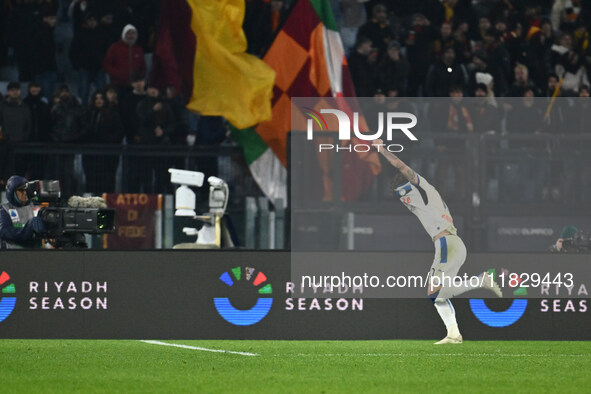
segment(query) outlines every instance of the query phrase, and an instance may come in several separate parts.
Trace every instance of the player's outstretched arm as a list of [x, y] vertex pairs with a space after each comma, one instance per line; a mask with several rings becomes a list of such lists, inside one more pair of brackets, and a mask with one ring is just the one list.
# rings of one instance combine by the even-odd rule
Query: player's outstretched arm
[[387, 160], [405, 176], [407, 180], [414, 184], [418, 184], [418, 179], [417, 175], [414, 170], [407, 165], [393, 153], [384, 148], [383, 140], [377, 139], [373, 141], [373, 145], [378, 145], [382, 147], [379, 151]]

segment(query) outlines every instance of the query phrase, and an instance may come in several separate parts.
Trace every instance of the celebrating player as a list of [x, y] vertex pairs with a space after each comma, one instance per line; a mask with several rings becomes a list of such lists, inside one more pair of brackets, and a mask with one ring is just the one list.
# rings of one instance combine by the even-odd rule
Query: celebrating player
[[386, 149], [381, 138], [372, 142], [381, 154], [399, 171], [394, 177], [393, 182], [395, 195], [399, 197], [401, 201], [419, 220], [435, 244], [435, 256], [429, 274], [431, 280], [428, 289], [428, 294], [447, 329], [447, 336], [435, 344], [459, 344], [463, 342], [457, 323], [454, 310], [450, 298], [471, 290], [479, 288], [485, 288], [495, 293], [498, 297], [502, 297], [501, 290], [491, 277], [484, 277], [484, 273], [480, 274], [478, 283], [475, 287], [469, 280], [462, 281], [461, 285], [447, 286], [433, 286], [438, 283], [448, 284], [443, 277], [452, 278], [456, 276], [466, 257], [466, 249], [462, 240], [457, 235], [449, 209], [436, 189], [394, 154]]

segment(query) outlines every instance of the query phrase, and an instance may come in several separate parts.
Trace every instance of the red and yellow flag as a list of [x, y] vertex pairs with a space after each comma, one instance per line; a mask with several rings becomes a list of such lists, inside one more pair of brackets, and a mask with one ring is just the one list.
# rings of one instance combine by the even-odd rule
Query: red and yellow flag
[[168, 0], [163, 3], [161, 27], [155, 53], [154, 68], [155, 84], [173, 86], [185, 93], [185, 97], [190, 97], [187, 107], [204, 115], [223, 116], [237, 128], [246, 128], [271, 118], [271, 99], [275, 74], [273, 70], [258, 58], [246, 53], [247, 43], [242, 28], [245, 9], [244, 0]]

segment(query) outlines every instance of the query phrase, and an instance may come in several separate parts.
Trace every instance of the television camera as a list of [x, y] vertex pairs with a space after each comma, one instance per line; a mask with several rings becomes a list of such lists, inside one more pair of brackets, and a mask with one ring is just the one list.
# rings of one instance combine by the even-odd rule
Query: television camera
[[180, 185], [175, 192], [175, 201], [176, 207], [175, 216], [191, 217], [204, 224], [199, 230], [187, 227], [183, 228], [183, 232], [188, 235], [196, 235], [197, 239], [195, 243], [182, 243], [174, 246], [175, 249], [185, 248], [209, 249], [222, 247], [222, 241], [227, 246], [233, 246], [229, 232], [222, 220], [229, 200], [229, 189], [227, 184], [222, 179], [212, 176], [206, 178], [209, 185], [209, 212], [199, 216], [195, 212], [195, 194], [188, 186], [201, 187], [204, 182], [204, 173], [195, 171], [181, 170], [170, 168], [169, 172], [171, 175], [171, 183]]
[[26, 183], [26, 192], [29, 199], [36, 205], [40, 205], [37, 216], [41, 218], [46, 229], [44, 237], [51, 245], [57, 248], [88, 248], [84, 234], [96, 234], [111, 233], [115, 231], [115, 210], [107, 208], [105, 201], [99, 197], [88, 197], [72, 196], [65, 205], [61, 201], [61, 191], [59, 181], [55, 180], [35, 180]]
[[571, 238], [563, 239], [562, 246], [562, 251], [569, 253], [591, 253], [591, 235], [587, 232], [580, 230]]

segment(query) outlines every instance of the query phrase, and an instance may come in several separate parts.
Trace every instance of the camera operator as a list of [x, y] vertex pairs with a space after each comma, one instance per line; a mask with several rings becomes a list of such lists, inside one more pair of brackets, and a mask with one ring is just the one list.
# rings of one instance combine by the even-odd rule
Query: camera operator
[[45, 227], [41, 218], [35, 216], [34, 208], [27, 194], [26, 188], [27, 178], [15, 175], [8, 179], [6, 189], [6, 197], [9, 202], [1, 205], [0, 212], [0, 248], [4, 249], [27, 248], [37, 248], [41, 247], [42, 235], [45, 231]]
[[555, 244], [551, 245], [549, 249], [550, 252], [559, 252], [564, 253], [569, 251], [568, 245], [572, 245], [576, 234], [578, 233], [578, 229], [573, 225], [567, 225], [562, 228], [560, 236], [557, 240]]

